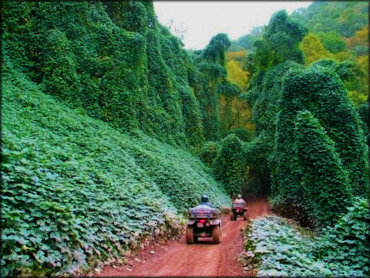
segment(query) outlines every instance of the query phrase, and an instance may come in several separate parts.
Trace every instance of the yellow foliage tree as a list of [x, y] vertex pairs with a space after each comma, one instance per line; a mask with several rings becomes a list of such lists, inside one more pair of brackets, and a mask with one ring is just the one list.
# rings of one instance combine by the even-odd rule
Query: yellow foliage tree
[[368, 46], [369, 42], [369, 25], [368, 25], [363, 28], [355, 32], [354, 36], [347, 40], [347, 44], [349, 48], [353, 48], [356, 46], [360, 45], [364, 46]]
[[239, 50], [241, 51], [227, 52], [226, 55], [226, 61], [228, 62], [232, 60], [243, 61], [241, 60], [245, 59], [247, 52], [246, 50]]
[[243, 91], [245, 90], [249, 82], [250, 76], [249, 72], [242, 69], [242, 67], [239, 62], [235, 61], [236, 60], [232, 60], [228, 62], [227, 62], [226, 66], [227, 72], [227, 80], [232, 83], [236, 85]]
[[335, 53], [330, 53], [330, 57], [340, 62], [344, 61], [345, 60], [351, 59], [352, 57], [350, 56], [352, 56], [349, 51], [345, 50], [340, 52], [333, 54]]
[[325, 49], [319, 37], [316, 35], [312, 33], [308, 33], [304, 38], [300, 44], [299, 46], [303, 53], [304, 53], [305, 61], [305, 65], [307, 66], [311, 64], [313, 62], [320, 59], [327, 58], [333, 58], [331, 53]]
[[368, 100], [369, 92], [369, 55], [367, 54], [368, 55], [364, 55], [357, 58], [357, 62], [364, 74], [361, 79], [361, 81], [360, 81], [363, 86], [362, 90], [360, 90], [360, 96], [356, 97], [358, 98], [357, 104], [358, 106], [364, 103]]

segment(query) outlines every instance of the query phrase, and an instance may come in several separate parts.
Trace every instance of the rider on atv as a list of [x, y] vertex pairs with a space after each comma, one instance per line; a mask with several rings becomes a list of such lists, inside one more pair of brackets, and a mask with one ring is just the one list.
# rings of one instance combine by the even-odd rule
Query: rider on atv
[[199, 238], [212, 238], [213, 243], [219, 244], [222, 240], [221, 229], [221, 216], [220, 211], [216, 208], [210, 203], [207, 195], [203, 194], [201, 198], [201, 203], [197, 206], [193, 208], [189, 209], [189, 217], [187, 226], [186, 231], [186, 240], [188, 244], [197, 243]]
[[248, 220], [247, 210], [247, 203], [242, 198], [241, 194], [238, 194], [236, 199], [234, 199], [232, 203], [232, 207], [231, 211], [230, 220], [236, 220], [238, 216], [242, 216], [244, 220]]
[[243, 204], [244, 208], [245, 206], [246, 208], [247, 204], [244, 200], [243, 198], [242, 200], [242, 195], [240, 194], [238, 194], [236, 199], [234, 199], [233, 203], [238, 203]]
[[204, 205], [208, 206], [212, 208], [216, 208], [209, 202], [208, 196], [204, 194], [201, 196], [201, 201], [200, 205]]

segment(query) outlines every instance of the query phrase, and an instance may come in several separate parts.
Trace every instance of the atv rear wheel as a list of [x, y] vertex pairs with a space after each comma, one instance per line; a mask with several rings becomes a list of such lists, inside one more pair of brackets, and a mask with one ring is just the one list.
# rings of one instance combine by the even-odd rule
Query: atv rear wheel
[[212, 235], [213, 243], [218, 244], [222, 241], [221, 229], [220, 226], [215, 226], [212, 231]]
[[236, 220], [236, 217], [233, 212], [232, 214], [231, 212], [230, 219], [232, 221]]
[[187, 227], [186, 230], [186, 241], [189, 245], [190, 244], [194, 243], [193, 228], [194, 227]]

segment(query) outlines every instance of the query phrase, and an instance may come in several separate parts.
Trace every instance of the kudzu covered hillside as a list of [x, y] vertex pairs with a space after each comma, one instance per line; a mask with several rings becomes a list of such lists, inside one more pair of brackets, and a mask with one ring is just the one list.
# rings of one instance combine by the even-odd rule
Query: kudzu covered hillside
[[224, 52], [229, 43], [227, 36], [222, 34], [214, 37], [205, 51], [198, 54], [191, 54], [183, 49], [180, 41], [156, 21], [152, 2], [14, 2], [5, 2], [2, 12], [4, 20], [2, 77], [3, 83], [2, 170], [3, 185], [2, 200], [2, 275], [72, 273], [77, 270], [89, 268], [95, 261], [121, 257], [126, 251], [138, 245], [143, 238], [162, 235], [170, 236], [178, 231], [178, 214], [197, 204], [202, 193], [206, 193], [218, 207], [226, 207], [230, 200], [222, 186], [214, 180], [209, 171], [200, 161], [185, 150], [190, 148], [195, 152], [207, 138], [216, 140], [220, 138], [217, 93], [219, 87], [236, 89], [225, 80], [226, 71], [223, 66]]
[[[364, 33], [369, 30], [364, 14], [367, 3], [339, 4], [333, 8], [331, 3], [315, 2], [305, 11], [294, 12], [291, 17], [284, 11], [276, 12], [267, 25], [236, 41], [230, 41], [226, 34], [216, 34], [203, 50], [192, 51], [184, 49], [182, 41], [157, 21], [152, 1], [62, 1], [58, 2], [4, 1], [2, 5], [2, 115], [1, 276], [79, 274], [90, 271], [100, 263], [123, 259], [132, 250], [153, 239], [176, 237], [180, 235], [187, 209], [198, 204], [201, 194], [206, 193], [214, 205], [221, 209], [230, 206], [231, 197], [238, 193], [268, 196], [272, 208], [280, 215], [294, 219], [318, 233], [326, 230], [324, 241], [318, 241], [323, 250], [338, 238], [344, 241], [339, 244], [352, 258], [361, 258], [360, 262], [349, 269], [356, 274], [370, 274], [366, 249], [370, 235], [365, 230], [369, 223], [368, 205], [369, 187], [368, 152], [368, 68], [365, 64], [368, 46]], [[312, 257], [319, 265], [325, 264], [328, 276], [334, 273], [330, 269], [342, 264], [334, 250], [330, 255], [316, 252]], [[250, 228], [250, 236], [255, 239], [267, 225], [285, 225], [280, 219], [270, 218]], [[327, 16], [335, 8], [347, 13], [356, 10], [356, 22], [350, 22], [354, 17]], [[335, 33], [322, 27], [325, 20], [332, 20]], [[354, 210], [358, 217], [351, 217], [352, 226], [342, 224]], [[314, 265], [311, 275], [322, 275]], [[309, 250], [315, 250], [315, 241], [310, 241]], [[249, 246], [258, 247], [258, 239]], [[269, 267], [261, 265], [268, 274]], [[281, 233], [276, 238], [285, 238]]]

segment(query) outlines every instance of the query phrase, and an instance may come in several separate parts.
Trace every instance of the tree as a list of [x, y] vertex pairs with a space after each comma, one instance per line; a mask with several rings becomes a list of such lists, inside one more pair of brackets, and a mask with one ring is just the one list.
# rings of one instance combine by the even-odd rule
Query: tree
[[307, 66], [311, 64], [312, 62], [325, 58], [330, 58], [331, 56], [330, 52], [326, 50], [319, 37], [312, 33], [308, 33], [304, 38], [300, 44], [300, 48], [303, 52], [305, 59], [305, 65]]
[[231, 45], [231, 43], [227, 35], [222, 33], [219, 33], [211, 39], [209, 43], [206, 47], [203, 52], [203, 57], [207, 60], [214, 62], [218, 62], [219, 64], [223, 66], [225, 61], [225, 52], [227, 48]]
[[242, 148], [242, 144], [239, 138], [236, 135], [232, 134], [224, 138], [221, 142], [221, 147], [219, 152], [213, 164], [213, 170], [216, 180], [220, 181], [223, 185], [227, 193], [231, 196], [235, 195], [241, 192], [245, 179], [246, 169], [245, 165], [243, 152]]
[[273, 66], [286, 61], [291, 60], [299, 63], [303, 63], [303, 55], [298, 46], [299, 42], [301, 41], [307, 32], [307, 29], [297, 22], [296, 22], [289, 17], [284, 9], [275, 13], [272, 17], [263, 35], [263, 39], [255, 42], [256, 53], [255, 54], [255, 63], [260, 70], [266, 70]]
[[226, 66], [227, 72], [227, 80], [237, 85], [240, 89], [244, 91], [246, 88], [249, 82], [249, 74], [248, 72], [243, 70], [240, 63], [234, 60], [230, 60], [232, 61], [227, 62]]
[[325, 48], [326, 49], [332, 53], [337, 53], [344, 50], [346, 47], [346, 43], [344, 39], [336, 32], [335, 31], [331, 31], [326, 33], [322, 32], [318, 33], [318, 35]]
[[[230, 42], [226, 34], [220, 33], [213, 37], [204, 50], [199, 53], [196, 57], [197, 66], [201, 76], [200, 81], [202, 89], [198, 91], [197, 97], [200, 103], [200, 108], [202, 115], [205, 139], [209, 141], [220, 140], [220, 121], [218, 97], [219, 97], [219, 90], [226, 87], [222, 85], [227, 83], [226, 79], [225, 58], [225, 51], [230, 46]], [[238, 90], [236, 86], [234, 88], [227, 85], [227, 87], [232, 89], [232, 91]]]
[[297, 149], [296, 153], [298, 158], [297, 165], [297, 174], [301, 177], [301, 182], [297, 184], [301, 194], [297, 196], [300, 202], [304, 207], [312, 222], [318, 222], [319, 226], [322, 226], [334, 224], [340, 215], [345, 212], [346, 208], [351, 202], [351, 196], [349, 188], [348, 174], [343, 168], [334, 143], [329, 137], [324, 129], [316, 118], [308, 111], [297, 112], [295, 123], [295, 140]]
[[296, 140], [293, 133], [294, 125], [294, 120], [299, 111], [306, 110], [310, 111], [314, 117], [318, 119], [328, 136], [335, 144], [335, 148], [343, 168], [348, 174], [350, 190], [353, 195], [366, 196], [368, 189], [367, 164], [365, 153], [366, 149], [364, 143], [363, 136], [358, 115], [348, 98], [343, 88], [343, 84], [334, 72], [326, 68], [313, 65], [307, 70], [298, 69], [292, 70], [285, 76], [276, 127], [276, 138], [272, 163], [273, 190], [274, 199], [279, 203], [290, 198], [299, 199], [300, 191], [298, 186], [301, 182], [301, 173], [297, 172], [297, 163], [292, 152]]

